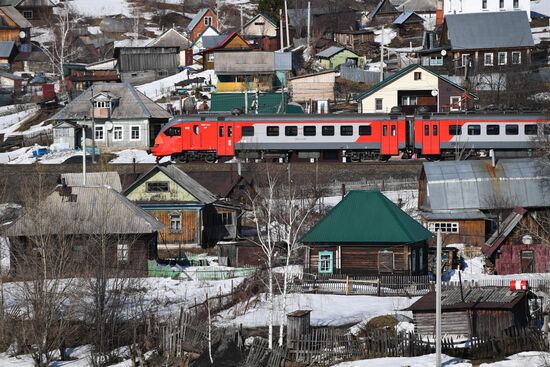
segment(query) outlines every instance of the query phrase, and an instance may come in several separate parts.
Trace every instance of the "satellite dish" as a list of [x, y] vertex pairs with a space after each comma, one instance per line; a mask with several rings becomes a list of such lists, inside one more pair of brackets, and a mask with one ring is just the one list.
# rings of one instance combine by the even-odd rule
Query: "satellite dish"
[[431, 95], [434, 97], [436, 97], [438, 95], [438, 91], [439, 90], [435, 89], [431, 91]]
[[105, 128], [109, 131], [111, 131], [113, 128], [113, 123], [111, 121], [107, 121], [106, 123], [105, 121]]
[[26, 38], [26, 33], [23, 31], [22, 30], [19, 34], [19, 37], [22, 39]]
[[443, 56], [446, 56], [447, 52], [446, 50], [441, 50], [440, 54]]

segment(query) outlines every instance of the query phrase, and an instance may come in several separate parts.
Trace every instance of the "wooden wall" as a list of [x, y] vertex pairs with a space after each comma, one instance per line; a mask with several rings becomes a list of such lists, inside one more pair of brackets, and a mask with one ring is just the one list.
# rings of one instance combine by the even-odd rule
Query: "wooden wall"
[[[164, 228], [159, 233], [159, 245], [168, 244], [201, 244], [201, 214], [200, 209], [180, 209], [178, 210], [148, 210], [148, 213], [164, 224]], [[171, 231], [170, 226], [170, 214], [181, 214], [181, 224], [182, 230], [178, 232]]]
[[[482, 247], [481, 246], [485, 243], [487, 234], [487, 222], [483, 219], [479, 219], [475, 220], [430, 220], [425, 223], [434, 222], [458, 222], [459, 226], [459, 233], [443, 233], [442, 238], [445, 244], [462, 243], [469, 245]], [[436, 237], [434, 236], [429, 243], [430, 247], [436, 247]]]
[[[442, 313], [442, 334], [465, 335], [470, 335], [470, 323], [468, 315], [465, 311], [446, 311]], [[426, 336], [435, 335], [436, 331], [435, 329], [436, 323], [435, 312], [429, 312], [423, 313], [417, 312], [413, 312], [413, 322], [415, 326], [415, 333]]]

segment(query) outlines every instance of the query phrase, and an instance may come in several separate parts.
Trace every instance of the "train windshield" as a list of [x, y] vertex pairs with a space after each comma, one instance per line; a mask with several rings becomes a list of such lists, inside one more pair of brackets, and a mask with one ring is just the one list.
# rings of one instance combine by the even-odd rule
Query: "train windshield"
[[168, 136], [181, 136], [181, 128], [179, 127], [170, 127], [165, 131], [165, 135]]

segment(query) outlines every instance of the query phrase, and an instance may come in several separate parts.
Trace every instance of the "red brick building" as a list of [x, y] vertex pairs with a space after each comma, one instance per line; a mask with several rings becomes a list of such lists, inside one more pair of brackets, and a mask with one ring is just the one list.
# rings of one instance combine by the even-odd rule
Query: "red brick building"
[[202, 33], [207, 28], [210, 26], [219, 31], [219, 21], [215, 13], [211, 9], [207, 8], [203, 8], [197, 13], [187, 28], [190, 40], [194, 42]]

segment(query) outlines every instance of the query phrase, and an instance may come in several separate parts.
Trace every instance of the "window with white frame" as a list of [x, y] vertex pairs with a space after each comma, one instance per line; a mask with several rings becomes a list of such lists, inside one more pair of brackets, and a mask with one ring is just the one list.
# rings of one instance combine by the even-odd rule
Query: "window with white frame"
[[110, 102], [108, 101], [94, 101], [94, 107], [99, 108], [110, 108]]
[[519, 7], [519, 0], [513, 0], [513, 7], [514, 9], [518, 9]]
[[507, 52], [499, 52], [498, 55], [498, 64], [501, 65], [506, 65], [507, 63]]
[[483, 10], [487, 10], [487, 0], [482, 0], [482, 8]]
[[443, 56], [433, 56], [431, 57], [430, 58], [430, 65], [433, 66], [442, 66], [443, 64]]
[[97, 140], [101, 141], [104, 140], [104, 126], [95, 126], [95, 128], [94, 139]]
[[123, 139], [123, 126], [119, 125], [113, 127], [113, 141], [122, 141]]
[[513, 51], [512, 54], [512, 64], [521, 64], [521, 52], [517, 51]]
[[177, 233], [181, 232], [182, 228], [182, 226], [181, 215], [178, 213], [174, 213], [176, 214], [170, 214], [170, 232]]
[[423, 56], [422, 59], [422, 65], [425, 66], [429, 66], [430, 64], [430, 62], [431, 58], [427, 56]]
[[450, 99], [450, 110], [453, 111], [457, 111], [461, 110], [461, 96], [451, 96]]
[[468, 54], [462, 54], [461, 57], [461, 66], [464, 67], [468, 66], [469, 61], [470, 59], [470, 55]]
[[401, 105], [406, 106], [412, 106], [416, 105], [417, 100], [416, 96], [402, 96]]
[[118, 244], [117, 247], [117, 261], [120, 263], [127, 263], [129, 260], [129, 248], [128, 244]]
[[136, 141], [137, 140], [141, 140], [141, 133], [140, 126], [131, 126], [131, 133], [130, 140], [132, 140]]
[[487, 66], [493, 66], [493, 57], [494, 57], [493, 53], [485, 53], [484, 56], [484, 65]]
[[436, 233], [437, 231], [441, 231], [443, 233], [459, 233], [459, 223], [457, 222], [429, 222], [428, 224], [428, 228], [431, 232]]

